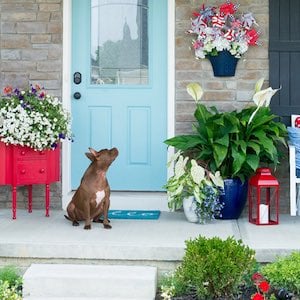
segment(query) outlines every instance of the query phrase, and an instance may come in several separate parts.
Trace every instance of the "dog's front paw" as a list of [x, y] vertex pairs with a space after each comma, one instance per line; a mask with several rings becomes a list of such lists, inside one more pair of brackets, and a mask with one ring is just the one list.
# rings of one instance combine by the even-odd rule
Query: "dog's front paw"
[[109, 224], [103, 224], [105, 229], [111, 229], [113, 227]]
[[79, 226], [79, 222], [75, 220], [72, 222], [73, 227], [74, 226]]
[[86, 230], [90, 230], [91, 229], [91, 225], [85, 225], [84, 228]]

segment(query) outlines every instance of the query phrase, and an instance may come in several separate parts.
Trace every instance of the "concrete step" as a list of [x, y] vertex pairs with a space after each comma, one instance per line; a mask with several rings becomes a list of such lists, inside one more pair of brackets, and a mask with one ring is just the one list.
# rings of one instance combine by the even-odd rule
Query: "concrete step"
[[[108, 298], [96, 297], [98, 298], [92, 297], [41, 297], [32, 297], [31, 296], [23, 298], [23, 300], [108, 300]], [[122, 298], [119, 297], [115, 298], [109, 298], [109, 300], [128, 300], [129, 298]], [[131, 298], [129, 299], [132, 300], [140, 300], [149, 299], [147, 298], [142, 298], [144, 299], [138, 298]]]
[[112, 300], [135, 300], [154, 300], [157, 286], [157, 268], [153, 267], [135, 266], [107, 265], [86, 265], [64, 264], [32, 264], [26, 271], [23, 277], [23, 298], [29, 300], [45, 299], [58, 300], [68, 299], [81, 300], [85, 299]]

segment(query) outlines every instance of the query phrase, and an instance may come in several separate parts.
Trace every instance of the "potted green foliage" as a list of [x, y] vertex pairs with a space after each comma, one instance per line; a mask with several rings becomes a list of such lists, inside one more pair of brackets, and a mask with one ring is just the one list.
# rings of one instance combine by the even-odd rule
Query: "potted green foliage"
[[[196, 107], [194, 115], [197, 122], [193, 125], [195, 133], [188, 135], [179, 135], [165, 141], [166, 145], [173, 146], [178, 150], [182, 150], [183, 154], [206, 164], [208, 169], [212, 172], [220, 171], [221, 175], [224, 179], [225, 187], [225, 196], [227, 190], [232, 190], [237, 187], [234, 197], [238, 202], [243, 194], [245, 203], [247, 195], [247, 180], [256, 170], [260, 165], [265, 164], [276, 166], [279, 162], [279, 144], [287, 145], [285, 139], [287, 132], [285, 125], [276, 119], [279, 118], [272, 113], [269, 107], [271, 98], [278, 90], [270, 88], [261, 90], [263, 83], [263, 79], [260, 79], [255, 86], [255, 93], [253, 97], [253, 104], [239, 111], [236, 110], [220, 112], [216, 107], [207, 107], [199, 101], [204, 93], [200, 85], [196, 83], [192, 83], [187, 86], [187, 92], [192, 96], [196, 103]], [[236, 207], [237, 211], [228, 217], [223, 213], [223, 218], [238, 218], [244, 205], [232, 202], [232, 198], [228, 203], [224, 198], [225, 204], [224, 209], [231, 211]], [[228, 183], [231, 188], [226, 188]]]
[[177, 210], [183, 207], [187, 219], [191, 222], [205, 223], [207, 221], [220, 216], [220, 212], [223, 207], [219, 200], [219, 196], [224, 187], [223, 180], [220, 175], [220, 172], [212, 173], [202, 166], [198, 164], [196, 160], [192, 159], [190, 160], [186, 155], [184, 158], [179, 150], [171, 159], [168, 164], [169, 166], [174, 166], [174, 175], [170, 177], [164, 187], [167, 191], [168, 195], [168, 205], [171, 210]]

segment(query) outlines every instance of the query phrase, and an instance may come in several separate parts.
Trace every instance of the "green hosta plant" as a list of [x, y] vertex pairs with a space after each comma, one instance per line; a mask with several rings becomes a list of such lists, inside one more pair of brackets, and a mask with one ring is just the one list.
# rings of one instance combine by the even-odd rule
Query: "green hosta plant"
[[197, 122], [193, 125], [195, 133], [191, 135], [182, 135], [176, 136], [165, 141], [166, 144], [182, 151], [183, 153], [197, 160], [205, 162], [212, 172], [219, 170], [223, 178], [239, 178], [242, 180], [252, 175], [262, 163], [273, 164], [275, 167], [279, 162], [279, 153], [278, 146], [281, 144], [286, 145], [285, 137], [288, 133], [284, 124], [276, 120], [278, 117], [271, 112], [269, 105], [271, 98], [277, 91], [270, 88], [262, 90], [263, 78], [256, 85], [253, 100], [254, 105], [245, 108], [240, 111], [221, 112], [215, 107], [207, 107], [200, 102], [203, 92], [199, 84], [193, 82], [187, 86], [188, 93], [192, 96], [196, 103], [196, 108], [194, 115]]

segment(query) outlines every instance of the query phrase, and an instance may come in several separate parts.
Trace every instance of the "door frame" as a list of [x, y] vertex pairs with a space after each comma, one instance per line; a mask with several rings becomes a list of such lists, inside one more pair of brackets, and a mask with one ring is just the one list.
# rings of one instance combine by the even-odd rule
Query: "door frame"
[[[168, 34], [167, 47], [168, 51], [167, 56], [167, 83], [167, 137], [174, 136], [175, 130], [175, 0], [163, 0], [168, 2], [168, 21], [167, 36]], [[71, 94], [71, 82], [72, 76], [71, 72], [72, 38], [71, 40], [72, 32], [72, 0], [63, 0], [63, 59], [62, 82], [62, 92], [63, 106], [71, 112], [71, 103], [72, 99]], [[62, 173], [61, 177], [62, 183], [62, 209], [65, 209], [70, 200], [72, 194], [71, 183], [71, 143], [63, 143], [62, 150]], [[168, 152], [168, 157], [174, 152], [171, 148]]]

